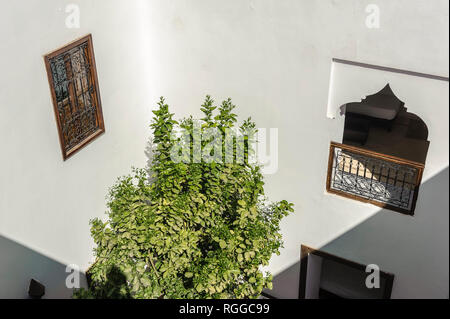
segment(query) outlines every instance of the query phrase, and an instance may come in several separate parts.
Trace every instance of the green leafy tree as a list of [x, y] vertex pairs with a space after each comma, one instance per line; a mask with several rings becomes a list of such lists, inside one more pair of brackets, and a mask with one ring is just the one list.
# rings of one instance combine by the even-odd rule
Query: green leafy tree
[[[205, 116], [197, 121], [190, 117], [178, 122], [174, 120], [163, 98], [159, 101], [151, 127], [153, 131], [154, 152], [150, 171], [135, 168], [131, 175], [119, 178], [116, 184], [110, 189], [108, 204], [108, 218], [106, 222], [96, 219], [91, 221], [91, 233], [97, 246], [95, 250], [96, 261], [88, 271], [89, 289], [80, 289], [73, 296], [80, 298], [257, 298], [264, 287], [271, 288], [272, 275], [261, 272], [261, 266], [267, 265], [272, 255], [279, 252], [282, 242], [279, 225], [281, 219], [293, 210], [293, 205], [285, 200], [267, 205], [263, 187], [264, 183], [259, 166], [250, 163], [247, 156], [253, 152], [255, 125], [249, 118], [239, 128], [240, 134], [245, 135], [243, 145], [225, 143], [225, 133], [236, 126], [236, 114], [232, 113], [235, 107], [229, 98], [217, 107], [208, 95], [201, 109]], [[195, 137], [202, 135], [210, 128], [217, 128], [223, 136], [222, 140], [216, 141], [221, 149], [231, 151], [234, 158], [241, 153], [245, 154], [244, 161], [227, 163], [224, 156], [209, 163], [196, 153]], [[184, 144], [190, 152], [181, 153], [182, 161], [173, 161], [170, 156], [175, 143]], [[176, 127], [183, 128], [189, 139], [175, 138], [172, 133]], [[200, 143], [201, 151], [205, 152], [206, 144], [215, 142], [207, 138]]]

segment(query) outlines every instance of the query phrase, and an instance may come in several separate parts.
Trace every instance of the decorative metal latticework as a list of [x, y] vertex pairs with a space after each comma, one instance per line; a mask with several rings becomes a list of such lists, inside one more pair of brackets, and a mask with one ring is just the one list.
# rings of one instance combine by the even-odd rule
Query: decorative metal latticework
[[415, 204], [419, 181], [421, 174], [421, 168], [412, 166], [408, 164], [403, 164], [398, 161], [393, 161], [387, 157], [385, 159], [376, 157], [346, 149], [337, 147], [332, 147], [330, 160], [333, 160], [329, 169], [328, 183], [327, 188], [337, 193], [343, 193], [369, 202], [381, 204], [379, 206], [397, 209], [402, 212], [412, 214]]
[[54, 100], [55, 114], [57, 119], [62, 150], [65, 159], [73, 151], [84, 145], [99, 134], [104, 131], [103, 120], [98, 92], [98, 87], [95, 66], [92, 49], [92, 44], [90, 35], [74, 44], [72, 44], [46, 57], [47, 67]]

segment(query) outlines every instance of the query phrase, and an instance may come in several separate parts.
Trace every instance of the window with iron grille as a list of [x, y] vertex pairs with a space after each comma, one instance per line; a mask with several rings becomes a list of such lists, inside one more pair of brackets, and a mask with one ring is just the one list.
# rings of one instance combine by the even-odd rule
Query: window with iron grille
[[408, 111], [406, 104], [395, 95], [390, 85], [386, 84], [379, 92], [367, 96], [359, 102], [347, 103], [341, 106], [341, 114], [345, 114], [345, 121], [343, 133], [342, 144], [331, 142], [328, 165], [327, 184], [327, 191], [345, 197], [373, 204], [391, 210], [410, 215], [414, 215], [415, 208], [429, 146], [427, 125], [419, 116]]
[[47, 72], [53, 103], [63, 158], [65, 160], [89, 143], [105, 131], [96, 69], [91, 35], [88, 35], [61, 48], [45, 56], [45, 61]]

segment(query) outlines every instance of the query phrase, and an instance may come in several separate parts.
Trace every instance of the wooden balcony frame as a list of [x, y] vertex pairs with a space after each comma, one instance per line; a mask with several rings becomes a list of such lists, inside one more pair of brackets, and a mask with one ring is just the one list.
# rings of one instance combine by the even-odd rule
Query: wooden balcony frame
[[[329, 153], [327, 178], [326, 183], [326, 188], [327, 192], [358, 201], [372, 204], [376, 206], [408, 215], [414, 215], [415, 208], [424, 168], [424, 164], [389, 155], [384, 154], [353, 146], [335, 142], [331, 142]], [[410, 167], [417, 170], [417, 174], [414, 187], [412, 201], [410, 209], [405, 209], [375, 200], [365, 198], [357, 195], [334, 189], [331, 186], [331, 180], [333, 172], [333, 165], [335, 150], [337, 148], [348, 151], [352, 153], [385, 161], [392, 163]]]

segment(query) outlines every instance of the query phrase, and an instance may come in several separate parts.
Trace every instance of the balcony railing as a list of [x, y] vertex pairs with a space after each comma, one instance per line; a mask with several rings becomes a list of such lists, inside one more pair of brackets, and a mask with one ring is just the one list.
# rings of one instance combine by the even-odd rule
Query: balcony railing
[[381, 207], [406, 214], [413, 215], [424, 168], [423, 164], [396, 157], [375, 152], [353, 146], [331, 142], [330, 147], [327, 180], [327, 191], [338, 195], [357, 200], [370, 203]]

